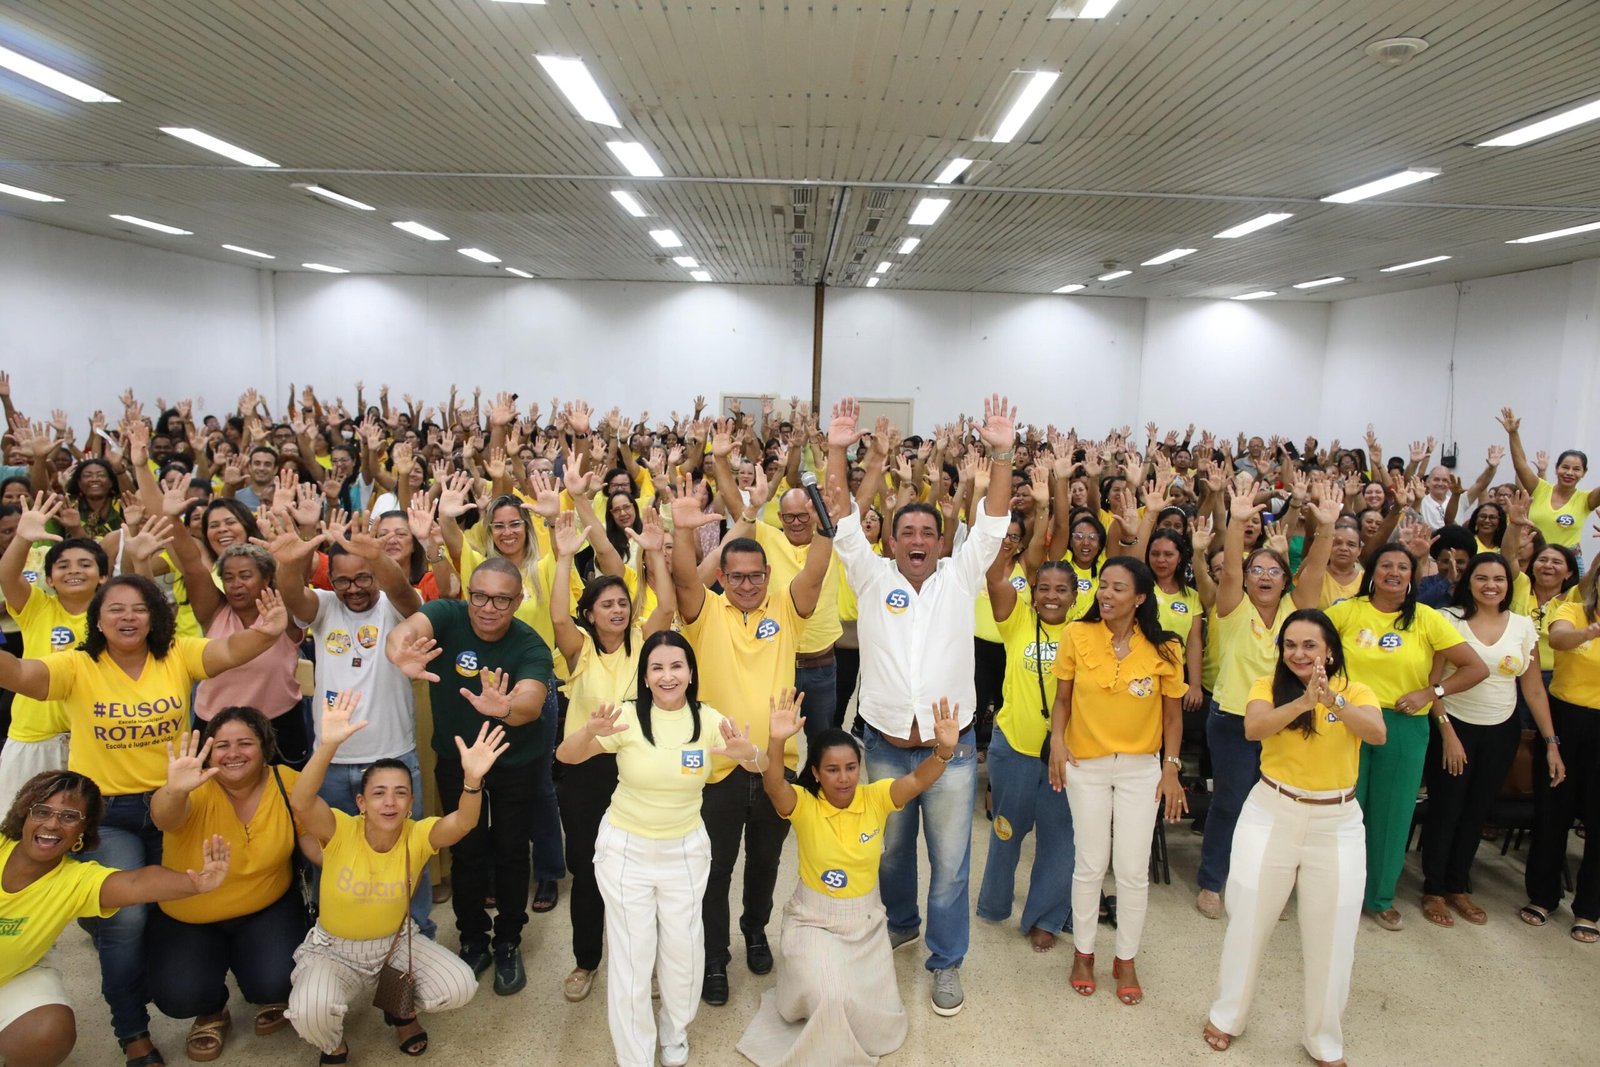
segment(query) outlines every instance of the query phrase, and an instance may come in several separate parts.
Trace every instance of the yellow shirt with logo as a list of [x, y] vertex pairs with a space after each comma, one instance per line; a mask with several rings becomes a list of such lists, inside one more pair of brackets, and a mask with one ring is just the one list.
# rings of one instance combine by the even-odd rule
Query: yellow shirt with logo
[[1039, 620], [1033, 607], [1019, 597], [1010, 615], [996, 624], [1005, 646], [1006, 664], [1003, 685], [1003, 703], [994, 723], [1003, 731], [1007, 742], [1019, 754], [1038, 756], [1049, 730], [1048, 712], [1056, 696], [1057, 679], [1053, 671], [1059, 643], [1068, 623], [1049, 624]]
[[1566, 504], [1558, 509], [1553, 504], [1554, 484], [1539, 478], [1531, 495], [1528, 518], [1543, 535], [1547, 543], [1577, 548], [1583, 533], [1582, 524], [1587, 512], [1587, 491], [1576, 488]]
[[[290, 853], [297, 843], [289, 808], [274, 782], [269, 768], [257, 807], [248, 824], [242, 823], [221, 785], [213, 778], [190, 793], [187, 818], [177, 830], [163, 833], [162, 865], [174, 870], [200, 870], [204, 864], [203, 843], [220, 833], [230, 845], [228, 878], [215, 891], [159, 904], [165, 913], [178, 921], [193, 924], [212, 923], [251, 914], [277, 902], [290, 887]], [[277, 768], [285, 794], [293, 792], [299, 773], [290, 767]]]
[[1086, 614], [1096, 598], [1098, 587], [1098, 569], [1092, 572], [1088, 569], [1080, 567], [1070, 556], [1067, 561], [1074, 571], [1077, 585], [1075, 599], [1067, 614], [1067, 622], [1073, 622], [1079, 620]]
[[[1519, 600], [1514, 595], [1512, 610], [1529, 616], [1535, 624], [1539, 638], [1540, 667], [1542, 671], [1553, 671], [1555, 666], [1555, 652], [1548, 642], [1549, 627], [1556, 613], [1564, 604], [1581, 600], [1581, 593], [1577, 585], [1540, 605], [1529, 587], [1527, 595]], [[1519, 580], [1526, 580], [1526, 575], [1518, 575]]]
[[1162, 628], [1176, 634], [1182, 642], [1187, 643], [1193, 626], [1199, 623], [1202, 609], [1198, 592], [1193, 587], [1182, 585], [1177, 593], [1168, 593], [1157, 587], [1154, 594], [1157, 600], [1159, 621]]
[[1214, 612], [1209, 642], [1217, 648], [1219, 668], [1213, 692], [1217, 707], [1225, 713], [1243, 716], [1252, 681], [1274, 669], [1277, 659], [1276, 640], [1285, 620], [1295, 610], [1293, 602], [1287, 595], [1281, 598], [1270, 625], [1263, 621], [1260, 612], [1247, 596], [1243, 596], [1230, 615], [1222, 616]]
[[796, 806], [787, 818], [794, 829], [801, 882], [813, 890], [835, 898], [847, 899], [865, 896], [877, 886], [884, 828], [889, 815], [898, 810], [890, 797], [894, 779], [885, 779], [869, 784], [859, 784], [848, 807], [838, 810], [822, 796], [796, 787]]
[[[996, 622], [993, 612], [993, 606], [986, 587], [975, 603], [975, 636], [980, 639], [994, 643], [1002, 643], [1004, 639]], [[1014, 565], [1008, 580], [1016, 591], [1019, 603], [1031, 603], [1032, 591], [1028, 583], [1025, 570], [1020, 562]]]
[[84, 651], [74, 650], [51, 654], [42, 660], [50, 675], [49, 699], [63, 701], [70, 730], [69, 769], [93, 778], [108, 797], [152, 791], [165, 783], [167, 772], [166, 744], [180, 740], [189, 728], [191, 715], [190, 696], [195, 683], [208, 677], [202, 661], [207, 639], [177, 637], [167, 655], [159, 660], [149, 653], [137, 680], [132, 678], [104, 651], [97, 661]]
[[1065, 627], [1052, 670], [1057, 679], [1073, 682], [1071, 713], [1064, 736], [1069, 749], [1078, 760], [1117, 754], [1154, 754], [1160, 751], [1163, 739], [1163, 698], [1181, 698], [1186, 691], [1180, 650], [1174, 642], [1169, 661], [1136, 629], [1131, 636], [1129, 654], [1119, 660], [1114, 653], [1111, 631], [1103, 622], [1076, 622]]
[[[1332, 606], [1326, 613], [1341, 635], [1348, 675], [1373, 688], [1382, 708], [1394, 708], [1395, 703], [1403, 694], [1427, 687], [1435, 652], [1463, 643], [1459, 634], [1434, 608], [1417, 604], [1412, 626], [1404, 630], [1397, 629], [1399, 612], [1380, 612], [1367, 597], [1358, 597]], [[1416, 710], [1413, 714], [1426, 714], [1432, 703]]]
[[589, 633], [582, 632], [583, 647], [577, 662], [571, 669], [564, 688], [569, 700], [564, 737], [569, 737], [582, 728], [597, 708], [604, 703], [621, 704], [636, 699], [638, 666], [644, 635], [638, 626], [631, 631], [628, 651], [621, 645], [610, 653], [600, 651]]
[[[797, 643], [803, 623], [786, 584], [769, 585], [769, 593], [762, 605], [747, 613], [731, 604], [726, 595], [707, 590], [700, 613], [693, 622], [684, 622], [682, 632], [691, 643], [697, 657], [700, 698], [720, 709], [741, 731], [748, 726], [750, 738], [759, 750], [766, 751], [772, 697], [781, 690], [794, 687]], [[715, 782], [727, 777], [737, 763], [718, 756], [710, 779]], [[794, 737], [785, 744], [786, 766], [796, 768], [799, 748]]]
[[[1288, 726], [1261, 741], [1261, 774], [1285, 786], [1304, 791], [1347, 790], [1355, 786], [1358, 778], [1360, 740], [1337, 715], [1338, 710], [1348, 705], [1379, 707], [1378, 697], [1369, 686], [1346, 678], [1329, 679], [1335, 697], [1335, 707], [1318, 704], [1313, 719], [1314, 731], [1309, 737]], [[1262, 701], [1273, 707], [1272, 676], [1255, 679], [1248, 692], [1248, 703]]]
[[[1554, 652], [1554, 673], [1550, 687], [1550, 695], [1568, 703], [1591, 709], [1600, 709], [1600, 640], [1590, 640], [1571, 650]], [[1581, 601], [1574, 599], [1563, 604], [1551, 615], [1550, 622], [1564, 621], [1581, 630], [1590, 624]]]
[[[65, 857], [51, 870], [16, 893], [8, 892], [0, 885], [0, 968], [0, 988], [38, 963], [53, 945], [69, 923], [79, 918], [108, 918], [118, 909], [101, 907], [100, 898], [103, 882], [117, 871], [96, 863]], [[4, 870], [19, 841], [0, 836], [0, 870]]]
[[756, 539], [763, 548], [771, 571], [768, 584], [788, 586], [800, 573], [813, 548], [820, 545], [830, 553], [830, 560], [813, 613], [804, 622], [797, 648], [799, 654], [818, 653], [831, 647], [843, 633], [839, 613], [839, 586], [844, 569], [834, 552], [831, 540], [817, 536], [811, 543], [801, 546], [792, 545], [785, 534], [759, 522], [755, 527]]
[[[352, 816], [334, 808], [335, 833], [323, 848], [323, 863], [320, 881], [320, 926], [330, 934], [351, 940], [370, 940], [394, 936], [408, 913], [411, 894], [418, 880], [426, 873], [428, 860], [436, 853], [428, 838], [439, 818], [432, 817], [417, 821], [406, 819], [398, 843], [385, 852], [377, 852], [365, 837], [366, 816]], [[411, 878], [409, 885], [406, 879], [408, 849]]]
[[[23, 640], [23, 659], [43, 660], [47, 655], [74, 649], [85, 637], [85, 615], [69, 613], [56, 598], [37, 586], [31, 586], [27, 601], [16, 617]], [[12, 740], [27, 742], [45, 741], [68, 731], [66, 710], [60, 701], [41, 701], [19, 694], [13, 700], [11, 722], [7, 737]]]
[[637, 702], [621, 704], [618, 725], [627, 727], [614, 734], [596, 739], [604, 750], [617, 754], [618, 783], [606, 815], [616, 828], [642, 837], [661, 840], [682, 838], [700, 826], [702, 789], [712, 780], [712, 750], [720, 745], [723, 715], [706, 703], [700, 703], [698, 737], [694, 737], [693, 715], [687, 706], [672, 711], [653, 706], [650, 712], [652, 739], [646, 739], [638, 717]]

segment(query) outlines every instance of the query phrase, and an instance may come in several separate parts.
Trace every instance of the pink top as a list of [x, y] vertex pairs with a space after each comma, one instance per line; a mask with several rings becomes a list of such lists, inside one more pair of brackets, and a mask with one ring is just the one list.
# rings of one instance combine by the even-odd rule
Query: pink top
[[[197, 718], [208, 722], [222, 709], [232, 706], [249, 706], [257, 708], [270, 719], [278, 717], [298, 706], [302, 695], [296, 672], [300, 646], [285, 633], [265, 652], [257, 658], [200, 683], [194, 705]], [[223, 603], [216, 612], [205, 636], [212, 639], [222, 639], [247, 629], [231, 606]]]

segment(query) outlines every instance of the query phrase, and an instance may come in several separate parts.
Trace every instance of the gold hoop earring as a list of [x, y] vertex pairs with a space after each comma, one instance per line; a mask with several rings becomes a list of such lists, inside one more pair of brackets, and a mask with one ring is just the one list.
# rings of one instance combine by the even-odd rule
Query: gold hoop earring
[[81, 835], [71, 848], [70, 851], [74, 853], [80, 852], [84, 847], [84, 842]]

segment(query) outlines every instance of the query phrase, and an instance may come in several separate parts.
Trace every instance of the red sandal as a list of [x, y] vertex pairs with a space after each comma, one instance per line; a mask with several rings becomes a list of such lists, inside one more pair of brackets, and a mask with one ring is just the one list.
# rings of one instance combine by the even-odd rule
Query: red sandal
[[1080, 995], [1086, 997], [1094, 994], [1097, 987], [1093, 975], [1094, 953], [1087, 954], [1074, 950], [1074, 965], [1079, 961], [1086, 961], [1091, 975], [1087, 979], [1073, 978], [1069, 979], [1069, 983], [1074, 991]]
[[[1116, 995], [1123, 1004], [1131, 1006], [1136, 1005], [1142, 1002], [1142, 987], [1138, 984], [1136, 973], [1127, 985], [1119, 984], [1116, 989]], [[1113, 978], [1120, 983], [1122, 980], [1118, 970], [1125, 965], [1131, 971], [1133, 967], [1134, 961], [1114, 958], [1113, 969]]]

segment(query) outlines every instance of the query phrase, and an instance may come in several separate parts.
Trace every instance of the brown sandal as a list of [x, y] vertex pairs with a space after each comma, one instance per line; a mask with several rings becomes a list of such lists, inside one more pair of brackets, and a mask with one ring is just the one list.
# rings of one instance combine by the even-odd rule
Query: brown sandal
[[1208, 1018], [1203, 1029], [1203, 1038], [1213, 1051], [1222, 1052], [1228, 1049], [1234, 1036], [1222, 1031], [1211, 1023]]
[[1445, 928], [1450, 928], [1454, 926], [1454, 919], [1450, 913], [1444, 897], [1435, 895], [1423, 895], [1420, 899], [1420, 907], [1425, 918], [1434, 925]]
[[288, 1027], [290, 1021], [285, 1016], [286, 1004], [271, 1004], [261, 1006], [258, 1010], [255, 1017], [255, 1032], [257, 1036], [266, 1036]]
[[221, 1018], [207, 1022], [202, 1022], [197, 1018], [192, 1025], [186, 1040], [186, 1052], [189, 1059], [195, 1062], [207, 1062], [217, 1059], [223, 1050], [227, 1034], [231, 1027], [231, 1017], [225, 1010]]
[[1485, 910], [1476, 904], [1467, 893], [1445, 894], [1444, 899], [1446, 904], [1466, 921], [1474, 925], [1485, 925], [1488, 921], [1488, 916]]

